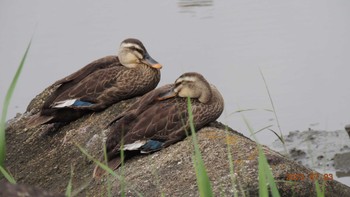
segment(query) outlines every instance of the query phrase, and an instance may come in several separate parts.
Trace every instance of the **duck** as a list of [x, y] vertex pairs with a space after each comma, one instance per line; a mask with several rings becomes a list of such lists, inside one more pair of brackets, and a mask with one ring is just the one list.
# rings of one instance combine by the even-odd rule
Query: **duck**
[[[220, 117], [224, 108], [224, 99], [216, 87], [208, 82], [202, 75], [196, 72], [183, 73], [173, 84], [168, 84], [153, 90], [143, 96], [126, 110], [114, 118], [107, 126], [107, 130], [109, 130], [105, 144], [106, 149], [107, 163], [109, 168], [115, 170], [120, 166], [122, 161], [135, 155], [151, 153], [165, 148], [184, 139], [190, 131], [190, 127], [187, 98], [190, 98], [193, 118], [194, 129], [197, 131]], [[93, 177], [98, 178], [104, 175], [105, 171], [97, 165], [93, 172]], [[124, 158], [120, 157], [121, 147], [124, 153]], [[104, 156], [99, 159], [105, 161]]]
[[57, 81], [53, 85], [57, 87], [54, 91], [45, 101], [39, 113], [33, 116], [28, 122], [29, 129], [40, 125], [54, 123], [68, 123], [90, 113], [101, 111], [114, 104], [120, 101], [142, 95], [156, 88], [160, 80], [160, 70], [163, 66], [150, 56], [143, 44], [140, 40], [133, 38], [128, 38], [121, 42], [117, 56], [113, 55], [107, 56], [94, 61], [72, 74]]

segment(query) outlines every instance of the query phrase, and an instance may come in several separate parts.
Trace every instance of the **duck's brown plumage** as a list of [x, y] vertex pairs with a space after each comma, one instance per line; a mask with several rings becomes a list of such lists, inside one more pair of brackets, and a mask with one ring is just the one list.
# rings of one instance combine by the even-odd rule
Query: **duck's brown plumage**
[[[106, 145], [108, 162], [109, 166], [113, 169], [117, 168], [120, 164], [120, 159], [119, 157], [121, 142], [123, 138], [124, 149], [126, 155], [133, 149], [130, 145], [138, 142], [146, 144], [151, 140], [162, 143], [153, 147], [147, 145], [143, 146], [134, 146], [135, 150], [146, 153], [155, 151], [164, 148], [185, 138], [187, 130], [190, 134], [190, 128], [188, 119], [187, 98], [176, 96], [168, 99], [164, 99], [165, 95], [179, 87], [179, 84], [176, 83], [158, 88], [146, 94], [139, 100], [123, 113], [116, 117], [114, 121], [110, 124], [110, 132], [107, 138]], [[200, 102], [197, 98], [191, 98], [192, 110], [195, 129], [198, 130], [219, 117], [223, 111], [224, 103], [222, 96], [215, 87], [211, 85], [198, 73], [184, 73], [179, 79], [190, 76], [202, 81], [209, 88], [210, 94], [209, 100], [205, 103]], [[100, 176], [104, 171], [97, 167], [94, 172], [94, 176]], [[180, 82], [185, 85], [186, 82]], [[189, 88], [197, 88], [193, 86]]]
[[[107, 56], [91, 63], [74, 73], [54, 83], [58, 87], [45, 102], [39, 114], [30, 120], [29, 126], [35, 126], [48, 123], [57, 122], [68, 122], [76, 119], [90, 112], [103, 110], [109, 106], [122, 100], [142, 95], [150, 91], [156, 87], [160, 79], [160, 70], [141, 62], [143, 57], [137, 62], [133, 62], [132, 66], [123, 65], [117, 56]], [[128, 39], [123, 41], [121, 47], [126, 43], [129, 51], [119, 54], [134, 53], [145, 53], [142, 55], [150, 57], [141, 42], [135, 39]], [[74, 99], [88, 103], [87, 105], [70, 105], [57, 107], [59, 104]], [[136, 48], [132, 45], [139, 46]]]

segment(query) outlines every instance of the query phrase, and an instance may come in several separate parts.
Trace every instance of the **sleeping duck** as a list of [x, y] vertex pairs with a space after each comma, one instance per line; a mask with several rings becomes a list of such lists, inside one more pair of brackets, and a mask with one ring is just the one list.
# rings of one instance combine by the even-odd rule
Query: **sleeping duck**
[[[115, 170], [121, 165], [120, 148], [123, 147], [124, 154], [126, 159], [133, 155], [141, 153], [149, 153], [160, 150], [185, 138], [190, 130], [188, 111], [187, 96], [191, 99], [193, 119], [195, 130], [197, 131], [209, 123], [215, 121], [222, 113], [224, 106], [224, 101], [218, 90], [212, 85], [199, 73], [190, 72], [182, 75], [172, 84], [166, 85], [151, 91], [143, 96], [128, 109], [114, 119], [109, 126], [110, 132], [107, 137], [106, 144], [107, 159], [109, 168]], [[98, 177], [104, 174], [104, 170], [96, 165], [93, 176]], [[102, 156], [101, 161], [104, 160]]]
[[76, 72], [54, 83], [58, 88], [46, 99], [40, 112], [32, 117], [28, 123], [29, 128], [44, 124], [60, 122], [69, 122], [77, 119], [88, 113], [99, 111], [103, 110], [113, 104], [123, 100], [142, 95], [154, 89], [160, 81], [160, 70], [162, 66], [150, 56], [140, 40], [129, 38], [122, 42], [117, 56], [107, 56], [92, 62]]

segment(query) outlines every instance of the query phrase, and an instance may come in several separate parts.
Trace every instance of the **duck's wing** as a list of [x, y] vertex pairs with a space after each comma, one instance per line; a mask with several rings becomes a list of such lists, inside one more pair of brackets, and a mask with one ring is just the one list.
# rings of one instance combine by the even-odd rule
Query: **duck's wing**
[[[60, 106], [61, 108], [66, 106], [73, 105], [76, 100], [73, 99], [77, 99], [69, 95], [70, 94], [70, 90], [77, 86], [82, 87], [82, 85], [77, 85], [93, 75], [98, 72], [101, 72], [101, 70], [113, 67], [122, 67], [119, 61], [117, 56], [108, 56], [97, 60], [91, 63], [74, 73], [54, 83], [54, 85], [59, 85], [58, 87], [45, 102], [43, 106], [43, 110], [49, 110], [52, 106], [57, 105], [58, 109]], [[77, 102], [77, 104], [83, 104], [87, 105], [89, 103], [81, 103]], [[80, 92], [84, 90], [81, 88]], [[97, 84], [92, 84], [95, 85]]]
[[[138, 123], [139, 119], [138, 116], [143, 116], [143, 112], [146, 111], [153, 106], [156, 102], [160, 102], [157, 98], [165, 92], [167, 92], [174, 86], [170, 85], [166, 85], [151, 91], [144, 95], [139, 99], [125, 111], [114, 118], [108, 125], [110, 131], [107, 137], [106, 144], [107, 155], [108, 161], [108, 167], [113, 170], [117, 169], [121, 164], [120, 151], [121, 141], [123, 136], [127, 136], [124, 138], [128, 141], [125, 145], [124, 150], [136, 150], [143, 145], [147, 143], [140, 140], [143, 136], [137, 137], [139, 135], [132, 128], [135, 123]], [[93, 172], [93, 177], [98, 178], [107, 172], [99, 166], [97, 164]], [[100, 157], [100, 161], [104, 161], [104, 157]], [[133, 132], [132, 134], [128, 135], [129, 131]], [[155, 140], [152, 144], [156, 143], [159, 144]], [[133, 141], [130, 144], [129, 141]]]
[[28, 123], [27, 121], [26, 126], [28, 128], [33, 128], [40, 125], [44, 124], [48, 122], [54, 118], [54, 116], [45, 116], [38, 114], [36, 114], [34, 115], [28, 119]]
[[129, 131], [132, 131], [132, 127], [140, 120], [140, 116], [144, 116], [143, 113], [153, 106], [155, 103], [159, 102], [158, 97], [171, 89], [174, 85], [166, 85], [151, 91], [144, 95], [140, 98], [126, 110], [120, 114], [115, 117], [107, 126], [110, 131], [107, 137], [106, 144], [107, 152], [111, 152], [120, 143], [122, 136], [126, 136]]
[[93, 107], [93, 105], [99, 104], [102, 108], [107, 107], [102, 105], [108, 105], [109, 103], [113, 103], [113, 99], [117, 99], [112, 96], [112, 91], [116, 91], [117, 87], [115, 85], [122, 70], [126, 68], [123, 67], [113, 67], [97, 71], [89, 75], [81, 81], [75, 84], [70, 88], [64, 91], [59, 95], [56, 98], [52, 103], [50, 107], [55, 108], [74, 107], [72, 108], [87, 107]]
[[101, 58], [90, 63], [89, 64], [70, 75], [66, 77], [55, 82], [53, 85], [58, 85], [70, 82], [75, 80], [76, 81], [80, 81], [85, 78], [85, 77], [98, 70], [106, 68], [113, 66], [113, 64], [118, 64], [119, 62], [119, 60], [117, 56], [107, 56], [102, 58]]
[[[123, 145], [125, 151], [139, 150], [144, 153], [156, 151], [160, 149], [183, 139], [186, 135], [186, 130], [188, 130], [188, 116], [185, 99], [179, 98], [170, 99], [156, 103], [150, 106], [142, 113], [139, 116], [135, 117], [133, 121], [128, 124], [128, 131], [123, 139], [124, 147]], [[120, 143], [108, 154], [109, 158], [119, 153]]]

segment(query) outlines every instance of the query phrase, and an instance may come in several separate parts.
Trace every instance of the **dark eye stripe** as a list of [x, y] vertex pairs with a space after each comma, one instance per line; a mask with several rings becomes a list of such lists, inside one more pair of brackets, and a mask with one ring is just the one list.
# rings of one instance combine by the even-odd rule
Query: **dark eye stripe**
[[141, 54], [144, 54], [144, 51], [135, 47], [130, 47], [130, 49], [137, 51]]

